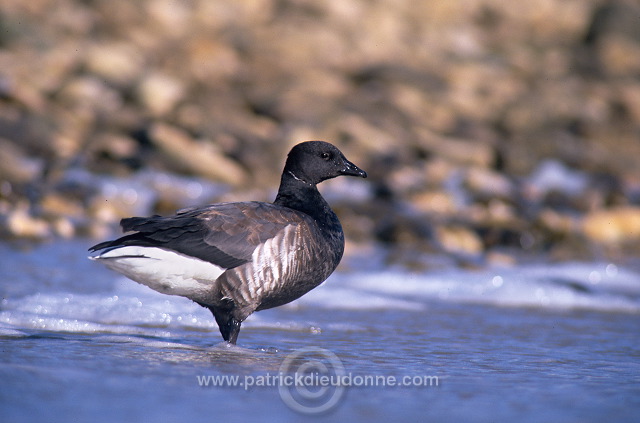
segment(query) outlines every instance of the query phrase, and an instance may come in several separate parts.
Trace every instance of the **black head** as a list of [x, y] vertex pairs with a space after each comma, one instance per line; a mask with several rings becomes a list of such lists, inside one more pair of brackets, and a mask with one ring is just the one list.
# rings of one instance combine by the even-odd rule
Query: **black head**
[[295, 178], [314, 185], [328, 179], [343, 175], [356, 176], [366, 178], [367, 173], [345, 158], [341, 151], [331, 144], [323, 141], [306, 141], [298, 144], [292, 148], [288, 155], [284, 170], [285, 175], [288, 173]]

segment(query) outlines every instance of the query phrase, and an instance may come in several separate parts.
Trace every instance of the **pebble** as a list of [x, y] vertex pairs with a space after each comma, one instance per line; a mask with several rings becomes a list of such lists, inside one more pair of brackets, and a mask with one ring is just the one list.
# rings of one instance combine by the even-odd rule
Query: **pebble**
[[90, 46], [84, 58], [85, 65], [88, 71], [97, 76], [111, 83], [120, 86], [127, 87], [137, 80], [144, 70], [144, 53], [136, 48], [135, 44], [116, 40], [108, 42], [96, 43]]
[[482, 198], [497, 198], [508, 199], [512, 198], [515, 193], [515, 187], [508, 177], [489, 168], [483, 167], [471, 167], [466, 171], [465, 182], [466, 187], [477, 197]]
[[445, 226], [438, 226], [435, 231], [437, 241], [445, 251], [453, 253], [469, 255], [479, 255], [484, 251], [484, 247], [482, 241], [478, 235], [467, 227], [454, 225], [449, 225]]
[[8, 139], [0, 138], [0, 180], [10, 184], [24, 184], [37, 178], [42, 173], [44, 166], [44, 160], [30, 156], [17, 144]]
[[176, 106], [184, 97], [186, 93], [186, 86], [182, 81], [174, 77], [165, 74], [157, 73], [153, 73], [144, 77], [137, 88], [137, 95], [139, 100], [154, 117], [160, 117], [166, 115], [173, 110]]
[[237, 164], [223, 155], [213, 143], [205, 141], [196, 141], [184, 131], [163, 123], [156, 123], [151, 127], [149, 132], [151, 140], [166, 155], [169, 160], [176, 162], [186, 170], [195, 174], [234, 185], [240, 185], [246, 182], [247, 176], [244, 170]]
[[21, 204], [6, 215], [2, 225], [9, 237], [18, 238], [37, 239], [45, 239], [50, 237], [52, 233], [49, 223], [43, 219], [35, 217], [30, 214], [26, 205]]
[[640, 239], [640, 207], [633, 207], [629, 206], [591, 212], [584, 217], [582, 221], [582, 229], [587, 238], [595, 242], [606, 244], [617, 244], [629, 241]]

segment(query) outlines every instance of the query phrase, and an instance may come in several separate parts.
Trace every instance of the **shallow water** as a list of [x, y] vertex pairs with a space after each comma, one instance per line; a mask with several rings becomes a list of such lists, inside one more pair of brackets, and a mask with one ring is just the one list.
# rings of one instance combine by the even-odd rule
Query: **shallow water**
[[[237, 348], [224, 345], [209, 312], [187, 300], [158, 294], [84, 259], [87, 242], [72, 241], [20, 251], [0, 243], [0, 352], [0, 411], [3, 421], [207, 421], [246, 421], [257, 416], [266, 421], [298, 421], [329, 403], [330, 407], [314, 420], [373, 421], [412, 421], [436, 418], [451, 421], [634, 421], [640, 410], [640, 273], [631, 268], [609, 263], [542, 264], [471, 271], [445, 267], [425, 274], [348, 263], [351, 270], [335, 273], [325, 284], [293, 304], [252, 315], [243, 326]], [[305, 369], [313, 375], [342, 376], [347, 387], [309, 385], [292, 387], [277, 379]], [[208, 380], [226, 386], [200, 386]], [[393, 381], [412, 386], [390, 386]]]

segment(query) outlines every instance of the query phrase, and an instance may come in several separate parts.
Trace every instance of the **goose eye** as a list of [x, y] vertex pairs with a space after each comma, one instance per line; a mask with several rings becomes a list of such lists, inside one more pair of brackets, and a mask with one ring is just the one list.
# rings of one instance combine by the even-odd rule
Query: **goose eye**
[[324, 153], [321, 153], [321, 158], [325, 160], [329, 160], [331, 156], [330, 153], [326, 152], [322, 152]]

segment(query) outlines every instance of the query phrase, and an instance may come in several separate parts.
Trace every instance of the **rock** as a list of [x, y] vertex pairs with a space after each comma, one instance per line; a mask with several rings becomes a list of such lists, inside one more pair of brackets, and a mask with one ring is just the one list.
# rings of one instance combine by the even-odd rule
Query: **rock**
[[139, 100], [149, 111], [152, 115], [157, 117], [166, 115], [174, 109], [178, 102], [182, 100], [186, 93], [186, 85], [178, 79], [168, 75], [159, 73], [152, 73], [144, 78], [137, 87], [137, 96]]
[[450, 194], [442, 191], [424, 191], [410, 197], [410, 203], [419, 211], [428, 215], [436, 215], [449, 216], [454, 215], [457, 211], [455, 201]]
[[10, 140], [0, 138], [0, 180], [13, 184], [24, 184], [28, 182], [33, 181], [42, 174], [44, 167], [44, 161], [40, 159], [29, 157], [23, 149]]
[[4, 230], [10, 237], [36, 239], [46, 239], [52, 235], [51, 229], [48, 223], [43, 219], [35, 217], [31, 215], [26, 204], [20, 204], [2, 219], [2, 226], [4, 226]]
[[145, 3], [145, 8], [150, 17], [160, 28], [163, 33], [169, 34], [173, 37], [179, 37], [184, 35], [190, 28], [190, 21], [193, 10], [186, 3], [167, 0], [154, 0], [149, 2]]
[[104, 81], [96, 77], [90, 76], [75, 77], [62, 86], [58, 95], [60, 100], [66, 107], [79, 108], [83, 109], [90, 108], [98, 111], [111, 112], [116, 110], [122, 106], [123, 102], [119, 92], [106, 85]]
[[633, 40], [622, 36], [614, 35], [610, 35], [601, 41], [600, 49], [600, 54], [601, 62], [605, 65], [607, 70], [611, 75], [622, 76], [635, 73], [636, 74], [640, 73], [640, 46], [637, 40]]
[[84, 216], [84, 209], [82, 205], [72, 199], [63, 196], [57, 193], [53, 192], [45, 195], [40, 201], [40, 206], [44, 214], [48, 216], [61, 216], [79, 218]]
[[484, 250], [483, 244], [479, 236], [471, 230], [463, 226], [455, 225], [448, 225], [446, 226], [438, 226], [435, 230], [436, 239], [439, 244], [445, 251], [458, 254], [473, 255], [481, 254]]
[[469, 165], [481, 167], [491, 167], [495, 161], [495, 153], [492, 147], [486, 143], [448, 137], [443, 137], [436, 134], [424, 133], [420, 140], [422, 147], [436, 155], [460, 165]]
[[128, 159], [134, 157], [138, 152], [139, 147], [138, 143], [130, 137], [122, 134], [106, 132], [99, 135], [93, 141], [92, 147], [107, 155], [112, 158], [119, 159]]
[[150, 137], [153, 143], [158, 146], [171, 161], [175, 161], [186, 170], [195, 174], [234, 185], [241, 185], [246, 181], [247, 177], [245, 172], [240, 166], [230, 159], [226, 158], [211, 142], [199, 142], [194, 140], [185, 132], [177, 128], [161, 123], [156, 123], [149, 129]]
[[509, 199], [513, 197], [515, 188], [513, 183], [504, 175], [487, 168], [475, 167], [467, 169], [464, 184], [471, 192], [475, 197], [484, 198], [496, 198]]
[[538, 222], [544, 230], [556, 236], [561, 236], [566, 237], [578, 232], [579, 228], [579, 223], [574, 216], [560, 213], [551, 209], [546, 208], [541, 211], [538, 217]]
[[[488, 252], [485, 258], [488, 264], [492, 266], [501, 267], [511, 267], [517, 265], [517, 259], [512, 255], [506, 253], [496, 252]], [[500, 279], [494, 279], [494, 286], [495, 286], [501, 283]]]
[[582, 230], [586, 237], [592, 241], [597, 243], [608, 244], [617, 244], [640, 239], [640, 207], [634, 206], [628, 206], [618, 208], [594, 211], [586, 215], [582, 221]]
[[213, 38], [205, 36], [196, 37], [189, 42], [187, 46], [189, 50], [188, 58], [189, 62], [189, 68], [192, 70], [193, 78], [202, 83], [212, 83], [212, 81], [219, 81], [222, 83], [237, 74], [242, 68], [242, 62], [238, 52], [230, 45]]
[[447, 160], [436, 157], [429, 160], [423, 167], [425, 182], [428, 187], [440, 187], [445, 186], [452, 176], [459, 172], [459, 167]]
[[514, 209], [514, 207], [502, 200], [496, 199], [492, 199], [486, 203], [474, 203], [470, 206], [466, 208], [463, 215], [469, 220], [475, 224], [483, 227], [518, 228], [522, 228], [524, 225]]
[[74, 225], [69, 218], [63, 217], [56, 217], [51, 223], [51, 228], [56, 236], [68, 239], [74, 237], [76, 234], [76, 230]]
[[110, 41], [112, 42], [99, 43], [93, 44], [88, 50], [85, 56], [85, 65], [88, 71], [109, 82], [124, 87], [131, 86], [139, 77], [143, 73], [144, 53], [136, 48], [135, 44], [118, 41]]

